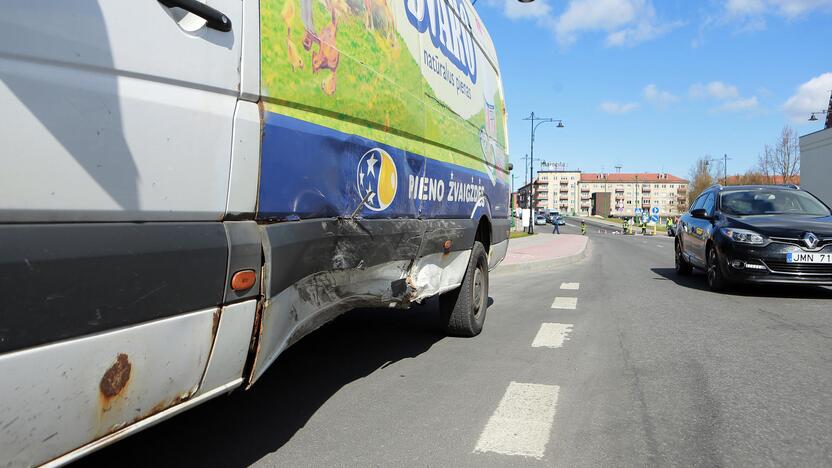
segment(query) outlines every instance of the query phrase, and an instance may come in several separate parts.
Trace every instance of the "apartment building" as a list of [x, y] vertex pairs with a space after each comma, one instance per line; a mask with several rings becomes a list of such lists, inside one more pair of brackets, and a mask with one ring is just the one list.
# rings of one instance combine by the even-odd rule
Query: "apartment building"
[[530, 184], [522, 185], [515, 193], [516, 208], [528, 208], [528, 202], [530, 195], [534, 201], [535, 212], [543, 212], [545, 207], [539, 197], [540, 194], [538, 180], [536, 179]]
[[687, 210], [687, 200], [688, 180], [666, 173], [581, 173], [579, 215], [589, 215], [592, 211], [592, 193], [610, 193], [612, 216], [625, 217], [634, 216], [637, 208], [648, 210], [658, 206], [660, 216], [676, 216]]
[[688, 180], [667, 173], [583, 173], [579, 171], [540, 171], [533, 183], [525, 185], [518, 190], [518, 207], [527, 207], [527, 198], [531, 195], [535, 212], [558, 211], [564, 214], [586, 216], [593, 214], [593, 199], [597, 198], [596, 193], [610, 193], [611, 216], [626, 217], [634, 216], [637, 208], [648, 211], [655, 206], [659, 207], [660, 216], [675, 216], [687, 210], [687, 200]]

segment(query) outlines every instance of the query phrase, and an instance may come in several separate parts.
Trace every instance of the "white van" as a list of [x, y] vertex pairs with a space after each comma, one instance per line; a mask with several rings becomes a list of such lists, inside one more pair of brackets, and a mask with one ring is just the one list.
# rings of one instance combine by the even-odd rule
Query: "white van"
[[355, 307], [403, 308], [438, 294], [444, 328], [450, 335], [475, 336], [482, 330], [488, 299], [488, 272], [503, 259], [508, 244], [509, 208], [506, 117], [500, 74], [492, 42], [470, 2], [452, 0], [104, 0], [87, 2], [6, 0], [0, 16], [0, 260], [0, 466], [63, 464], [234, 388], [251, 386], [287, 347], [333, 317]]

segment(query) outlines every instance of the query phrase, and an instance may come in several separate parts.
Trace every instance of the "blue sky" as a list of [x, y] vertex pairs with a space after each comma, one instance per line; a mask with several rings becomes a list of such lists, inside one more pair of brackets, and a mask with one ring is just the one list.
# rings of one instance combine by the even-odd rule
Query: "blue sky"
[[[499, 57], [507, 106], [511, 159], [517, 169], [524, 167], [522, 158], [529, 150], [529, 122], [521, 120], [532, 111], [541, 116], [563, 119], [567, 127], [560, 129], [545, 123], [536, 131], [535, 156], [550, 161], [565, 161], [571, 169], [614, 172], [614, 165], [621, 164], [624, 172], [663, 171], [686, 178], [695, 159], [704, 155], [719, 156], [729, 154], [729, 173], [743, 172], [755, 164], [764, 144], [774, 142], [784, 124], [792, 125], [799, 135], [822, 129], [822, 122], [807, 122], [809, 112], [825, 109], [832, 83], [832, 0], [537, 0], [529, 5], [512, 0], [478, 0], [476, 7], [493, 38]], [[519, 184], [523, 171], [515, 170]]]

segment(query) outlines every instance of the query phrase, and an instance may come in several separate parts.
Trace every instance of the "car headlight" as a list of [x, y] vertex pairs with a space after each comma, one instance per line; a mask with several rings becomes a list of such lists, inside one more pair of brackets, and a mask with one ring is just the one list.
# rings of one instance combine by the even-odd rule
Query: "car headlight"
[[721, 233], [734, 242], [743, 244], [756, 245], [766, 245], [769, 241], [767, 237], [753, 231], [741, 229], [729, 228], [721, 228]]

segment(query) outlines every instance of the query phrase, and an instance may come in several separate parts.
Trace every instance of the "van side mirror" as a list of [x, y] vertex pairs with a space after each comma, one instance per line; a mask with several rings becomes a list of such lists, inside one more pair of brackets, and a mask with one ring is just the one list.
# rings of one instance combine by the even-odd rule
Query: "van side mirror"
[[710, 218], [706, 210], [702, 208], [698, 208], [700, 209], [695, 209], [690, 212], [691, 216], [698, 219], [702, 219], [709, 220]]

